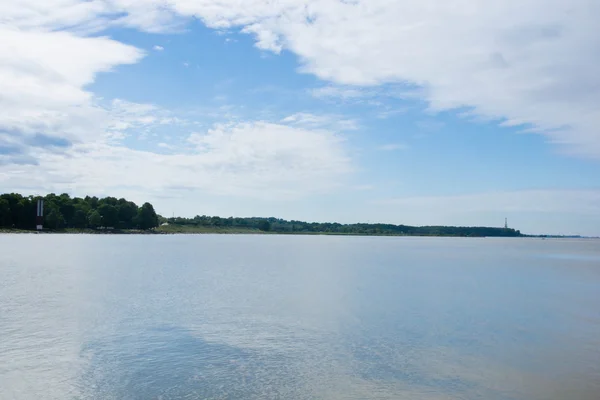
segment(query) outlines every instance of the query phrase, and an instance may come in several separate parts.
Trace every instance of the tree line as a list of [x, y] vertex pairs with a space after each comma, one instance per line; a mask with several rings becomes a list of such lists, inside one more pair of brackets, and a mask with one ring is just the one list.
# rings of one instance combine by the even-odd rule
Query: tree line
[[427, 226], [420, 227], [404, 225], [359, 223], [353, 224], [327, 223], [307, 222], [274, 218], [259, 218], [255, 217], [245, 218], [223, 218], [215, 216], [197, 216], [193, 218], [183, 218], [179, 217], [166, 219], [171, 224], [201, 227], [244, 228], [281, 233], [320, 233], [343, 234], [380, 235], [439, 236], [502, 237], [515, 237], [522, 236], [519, 230], [508, 228], [486, 227]]
[[45, 196], [25, 196], [15, 193], [0, 194], [0, 228], [35, 229], [36, 223], [36, 208], [38, 199], [44, 198], [44, 228], [58, 230], [66, 228], [91, 229], [107, 228], [122, 229], [140, 229], [147, 230], [157, 227], [160, 222], [167, 222], [174, 225], [215, 228], [235, 228], [280, 233], [326, 233], [335, 234], [433, 236], [508, 237], [523, 236], [519, 230], [493, 227], [415, 226], [387, 224], [374, 224], [362, 223], [350, 224], [307, 222], [275, 218], [241, 217], [196, 216], [192, 218], [175, 217], [166, 219], [156, 214], [152, 204], [146, 202], [141, 206], [124, 198], [106, 197], [102, 198], [86, 196], [85, 198], [71, 197], [65, 193], [58, 195], [52, 193]]
[[141, 229], [146, 230], [159, 226], [159, 217], [151, 204], [146, 202], [140, 207], [133, 202], [122, 198], [108, 197], [102, 198], [86, 196], [85, 198], [71, 197], [65, 193], [58, 195], [52, 193], [45, 196], [25, 196], [15, 193], [0, 194], [0, 227], [28, 230], [35, 229], [37, 204], [38, 199], [44, 199], [44, 228], [58, 230], [66, 228], [93, 229], [105, 228], [124, 229]]

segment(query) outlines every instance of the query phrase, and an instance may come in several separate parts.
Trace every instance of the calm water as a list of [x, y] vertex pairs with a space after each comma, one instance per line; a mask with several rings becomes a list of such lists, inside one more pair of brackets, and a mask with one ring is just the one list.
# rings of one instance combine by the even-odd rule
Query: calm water
[[73, 235], [0, 235], [0, 399], [373, 399], [600, 400], [600, 241], [578, 240], [317, 237], [271, 236], [100, 236]]

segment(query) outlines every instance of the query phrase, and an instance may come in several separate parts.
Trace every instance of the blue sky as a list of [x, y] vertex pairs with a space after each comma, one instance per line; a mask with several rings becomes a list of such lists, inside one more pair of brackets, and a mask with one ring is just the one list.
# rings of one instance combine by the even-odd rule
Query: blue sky
[[284, 0], [278, 2], [219, 0], [67, 0], [0, 2], [0, 190], [36, 194], [51, 192], [121, 196], [140, 202], [151, 201], [162, 215], [270, 216], [321, 221], [502, 226], [506, 216], [510, 225], [525, 232], [600, 235], [600, 77], [596, 72], [600, 31], [592, 16], [600, 14], [600, 5], [594, 1], [478, 1]]

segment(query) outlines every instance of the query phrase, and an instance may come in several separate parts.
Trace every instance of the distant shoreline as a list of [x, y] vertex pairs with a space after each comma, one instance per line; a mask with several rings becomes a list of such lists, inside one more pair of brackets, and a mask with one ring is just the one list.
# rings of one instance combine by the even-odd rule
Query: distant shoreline
[[282, 234], [358, 236], [412, 236], [435, 237], [521, 237], [525, 236], [518, 230], [508, 227], [506, 219], [503, 227], [467, 226], [413, 226], [401, 224], [381, 223], [362, 223], [314, 222], [291, 220], [273, 217], [226, 217], [199, 215], [190, 218], [178, 217], [166, 218], [157, 214], [151, 204], [147, 202], [140, 206], [124, 198], [106, 197], [71, 197], [66, 193], [58, 195], [51, 193], [45, 196], [26, 196], [16, 193], [0, 194], [0, 232], [11, 233], [32, 233], [43, 226], [42, 233], [101, 234]]
[[322, 236], [368, 236], [391, 237], [463, 237], [484, 238], [487, 236], [444, 235], [404, 234], [368, 233], [350, 233], [328, 232], [286, 232], [262, 231], [257, 229], [211, 228], [201, 227], [192, 229], [182, 226], [180, 230], [176, 228], [167, 230], [159, 228], [151, 230], [127, 230], [117, 229], [103, 230], [81, 229], [45, 230], [40, 231], [4, 228], [0, 229], [0, 234], [50, 234], [54, 235], [67, 234], [108, 235], [201, 235], [205, 234], [256, 235], [288, 235], [311, 236], [319, 235]]
[[[328, 236], [341, 236], [408, 237], [449, 237], [480, 238], [503, 237], [503, 236], [490, 236], [435, 234], [428, 235], [424, 234], [401, 234], [379, 233], [350, 233], [328, 232], [288, 232], [262, 231], [258, 229], [203, 227], [197, 227], [171, 225], [167, 226], [163, 226], [150, 230], [128, 229], [79, 229], [45, 230], [41, 231], [5, 228], [0, 228], [0, 234], [77, 234], [100, 235], [189, 235], [216, 234], [245, 235], [273, 235]], [[518, 236], [504, 236], [513, 238], [536, 238], [540, 239], [567, 238], [598, 239], [593, 237], [571, 236], [537, 235], [522, 235]]]

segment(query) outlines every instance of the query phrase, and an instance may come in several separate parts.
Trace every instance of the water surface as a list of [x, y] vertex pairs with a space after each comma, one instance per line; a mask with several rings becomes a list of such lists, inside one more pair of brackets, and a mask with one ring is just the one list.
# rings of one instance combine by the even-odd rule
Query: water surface
[[600, 396], [600, 241], [588, 240], [497, 239], [207, 235], [188, 236], [0, 235], [0, 399], [232, 399], [376, 399], [597, 400]]

